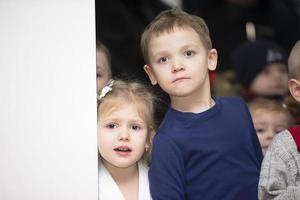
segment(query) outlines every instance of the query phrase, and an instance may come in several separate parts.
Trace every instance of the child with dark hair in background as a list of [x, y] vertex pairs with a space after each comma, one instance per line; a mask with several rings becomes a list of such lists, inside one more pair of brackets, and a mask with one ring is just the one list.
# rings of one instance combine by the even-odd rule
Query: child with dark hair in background
[[[260, 200], [268, 200], [272, 199], [281, 200], [300, 200], [300, 130], [300, 126], [298, 125], [283, 131], [275, 136], [270, 144], [263, 161], [261, 171], [259, 183], [259, 191], [258, 195]], [[300, 41], [298, 41], [293, 48], [290, 54], [288, 63], [290, 79], [288, 84], [291, 95], [294, 97], [296, 101], [300, 102]]]
[[293, 125], [293, 119], [291, 115], [287, 109], [282, 104], [277, 101], [269, 99], [263, 98], [256, 98], [251, 101], [249, 105], [250, 111], [255, 129], [259, 139], [263, 153], [265, 153], [271, 141], [276, 134], [284, 130]]
[[152, 157], [149, 173], [150, 188], [152, 199], [175, 200], [187, 199], [192, 200], [214, 200], [218, 199], [227, 200], [257, 200], [257, 188], [262, 154], [259, 142], [246, 104], [238, 98], [212, 98], [209, 81], [209, 70], [215, 70], [217, 63], [217, 51], [213, 48], [206, 23], [201, 18], [177, 9], [162, 11], [146, 28], [141, 39], [141, 47], [146, 64], [144, 68], [152, 84], [158, 84], [170, 96], [171, 104], [160, 126], [154, 139]]
[[237, 78], [244, 88], [243, 96], [244, 96], [246, 100], [250, 100], [256, 97], [267, 97], [282, 100], [284, 99], [288, 92], [288, 79], [287, 56], [284, 50], [275, 43], [271, 41], [263, 39], [258, 39], [254, 41], [248, 41], [243, 43], [236, 48], [233, 52], [231, 58], [231, 63], [233, 68], [235, 69]]
[[111, 63], [111, 56], [109, 51], [105, 45], [101, 42], [100, 41], [96, 41], [96, 63], [97, 81], [97, 91], [101, 90], [109, 80], [112, 76]]

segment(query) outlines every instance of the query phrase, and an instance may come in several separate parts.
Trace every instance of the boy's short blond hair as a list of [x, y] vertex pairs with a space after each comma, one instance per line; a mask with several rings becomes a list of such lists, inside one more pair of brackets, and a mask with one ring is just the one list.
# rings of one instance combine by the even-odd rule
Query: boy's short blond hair
[[262, 110], [266, 112], [277, 113], [281, 113], [285, 115], [287, 120], [287, 126], [289, 127], [293, 125], [295, 123], [291, 114], [285, 106], [279, 102], [278, 101], [260, 97], [259, 97], [254, 99], [250, 102], [249, 107], [250, 111], [252, 114], [258, 110]]
[[300, 58], [299, 60], [300, 54], [300, 39], [294, 46], [291, 51], [289, 57], [288, 61], [289, 73], [290, 78], [300, 79]]
[[150, 41], [153, 36], [158, 36], [166, 32], [172, 32], [174, 29], [174, 27], [183, 28], [191, 28], [198, 34], [201, 41], [205, 48], [208, 50], [212, 49], [212, 44], [209, 33], [209, 30], [204, 20], [197, 16], [189, 14], [181, 10], [177, 9], [171, 9], [163, 11], [157, 16], [155, 18], [145, 29], [142, 35], [141, 40], [141, 47], [144, 59], [147, 65], [151, 64], [150, 63], [149, 58], [149, 54], [148, 50]]

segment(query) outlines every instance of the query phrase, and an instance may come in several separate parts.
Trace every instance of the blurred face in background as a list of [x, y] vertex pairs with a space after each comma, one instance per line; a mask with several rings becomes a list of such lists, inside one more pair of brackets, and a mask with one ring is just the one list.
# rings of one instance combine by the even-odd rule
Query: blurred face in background
[[288, 74], [287, 67], [285, 64], [279, 63], [274, 63], [269, 65], [262, 71], [257, 75], [250, 86], [251, 91], [255, 94], [257, 95], [268, 96], [278, 95], [283, 96], [287, 94], [288, 90]]
[[97, 69], [96, 67], [97, 75], [97, 91], [102, 89], [111, 77], [112, 76], [110, 67], [108, 59], [106, 55], [103, 51], [99, 50], [97, 50], [96, 53], [96, 63]]
[[274, 136], [278, 133], [288, 128], [289, 124], [289, 118], [283, 113], [276, 111], [272, 111], [265, 109], [261, 108], [256, 110], [251, 113], [255, 129], [260, 142], [263, 154], [265, 154], [270, 143]]

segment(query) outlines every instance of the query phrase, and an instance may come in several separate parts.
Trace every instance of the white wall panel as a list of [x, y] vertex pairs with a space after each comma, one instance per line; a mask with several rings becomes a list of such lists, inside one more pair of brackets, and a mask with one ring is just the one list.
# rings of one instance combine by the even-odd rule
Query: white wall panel
[[0, 0], [0, 156], [0, 200], [49, 200], [97, 200], [97, 147], [96, 140], [96, 93], [95, 50], [95, 24], [94, 1], [88, 0]]

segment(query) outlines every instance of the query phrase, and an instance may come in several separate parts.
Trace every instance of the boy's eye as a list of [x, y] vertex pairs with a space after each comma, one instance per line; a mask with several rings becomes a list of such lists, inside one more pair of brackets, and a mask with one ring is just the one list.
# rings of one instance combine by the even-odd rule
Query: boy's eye
[[195, 55], [194, 54], [194, 52], [190, 50], [187, 51], [186, 50], [184, 54], [188, 57]]
[[114, 129], [118, 127], [119, 126], [115, 123], [110, 123], [104, 126], [109, 129]]
[[164, 63], [168, 61], [168, 58], [166, 57], [163, 57], [159, 58], [158, 62], [160, 63]]
[[257, 133], [262, 134], [266, 131], [264, 130], [266, 129], [258, 128], [256, 130]]
[[279, 127], [281, 128], [278, 128], [274, 131], [277, 133], [281, 132], [286, 129], [283, 127]]

